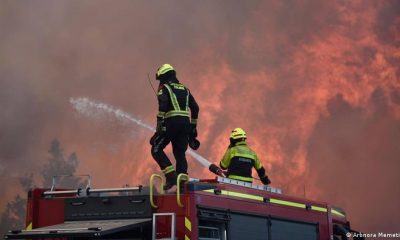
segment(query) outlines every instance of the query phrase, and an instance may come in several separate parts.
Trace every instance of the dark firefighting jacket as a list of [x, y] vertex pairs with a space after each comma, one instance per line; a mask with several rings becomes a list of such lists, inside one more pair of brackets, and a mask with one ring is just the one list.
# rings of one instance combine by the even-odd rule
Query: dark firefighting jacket
[[160, 128], [165, 128], [164, 121], [170, 118], [177, 117], [190, 117], [191, 119], [190, 123], [195, 125], [197, 122], [199, 111], [199, 107], [197, 103], [191, 93], [189, 89], [182, 84], [177, 81], [172, 81], [160, 85], [158, 94], [159, 110], [157, 117], [157, 131], [162, 130], [166, 130]]

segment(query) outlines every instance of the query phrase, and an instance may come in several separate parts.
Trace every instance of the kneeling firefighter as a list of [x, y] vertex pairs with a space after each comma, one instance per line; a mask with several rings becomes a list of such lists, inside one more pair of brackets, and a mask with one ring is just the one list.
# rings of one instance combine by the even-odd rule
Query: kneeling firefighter
[[227, 170], [226, 174], [229, 178], [243, 181], [251, 183], [253, 181], [252, 174], [252, 168], [255, 168], [261, 181], [265, 185], [271, 184], [271, 182], [266, 174], [263, 166], [256, 153], [252, 149], [247, 146], [246, 141], [246, 134], [244, 130], [240, 128], [235, 128], [232, 132], [230, 136], [230, 144], [223, 157], [220, 162], [220, 166], [223, 170]]
[[[170, 64], [164, 64], [157, 70], [156, 77], [160, 82], [158, 90], [158, 97], [159, 111], [157, 117], [157, 123], [156, 132], [150, 140], [152, 146], [151, 151], [153, 157], [160, 167], [166, 178], [166, 183], [163, 190], [167, 190], [176, 184], [177, 175], [182, 173], [187, 174], [188, 167], [185, 153], [189, 144], [195, 151], [201, 143], [196, 140], [197, 134], [197, 120], [199, 112], [199, 107], [189, 89], [179, 82], [176, 76], [176, 72]], [[176, 170], [163, 150], [171, 141], [173, 152], [176, 162]]]

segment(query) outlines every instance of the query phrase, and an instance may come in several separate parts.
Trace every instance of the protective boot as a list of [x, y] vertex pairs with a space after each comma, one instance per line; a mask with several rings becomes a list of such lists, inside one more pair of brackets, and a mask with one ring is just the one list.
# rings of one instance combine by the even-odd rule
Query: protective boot
[[165, 185], [163, 186], [163, 190], [166, 191], [170, 189], [175, 185], [176, 185], [177, 176], [175, 171], [174, 171], [172, 172], [171, 172], [165, 175], [166, 181]]

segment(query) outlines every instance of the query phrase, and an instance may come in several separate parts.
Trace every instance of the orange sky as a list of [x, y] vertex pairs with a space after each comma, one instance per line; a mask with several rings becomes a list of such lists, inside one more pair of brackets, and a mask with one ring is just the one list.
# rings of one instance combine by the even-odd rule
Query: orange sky
[[[69, 102], [69, 98], [85, 96], [120, 108], [154, 125], [157, 105], [154, 95], [147, 81], [147, 72], [152, 76], [159, 65], [166, 62], [175, 66], [180, 80], [191, 89], [200, 106], [199, 137], [203, 144], [198, 153], [215, 162], [219, 160], [228, 144], [229, 131], [238, 126], [247, 130], [249, 144], [258, 152], [275, 186], [279, 186], [292, 195], [303, 196], [305, 185], [307, 197], [332, 203], [345, 208], [353, 226], [366, 232], [381, 231], [399, 231], [400, 208], [395, 200], [399, 198], [400, 134], [400, 3], [396, 1], [250, 1], [234, 3], [208, 1], [196, 2], [162, 1], [51, 1], [36, 2], [3, 1], [0, 5], [0, 130], [0, 177], [4, 190], [0, 195], [0, 206], [12, 199], [19, 177], [31, 171], [38, 177], [47, 157], [47, 150], [52, 139], [58, 137], [67, 153], [75, 151], [80, 159], [78, 172], [91, 174], [96, 185], [100, 187], [145, 184], [150, 173], [159, 170], [151, 158], [148, 138], [152, 135], [132, 124], [120, 122], [111, 117], [90, 118], [76, 113]], [[193, 177], [212, 176], [189, 157], [189, 172]]]

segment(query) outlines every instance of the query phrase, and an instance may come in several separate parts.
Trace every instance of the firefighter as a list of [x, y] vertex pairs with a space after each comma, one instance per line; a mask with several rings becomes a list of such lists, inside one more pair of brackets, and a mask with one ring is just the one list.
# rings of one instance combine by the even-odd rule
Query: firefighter
[[[185, 154], [188, 146], [188, 140], [197, 138], [197, 120], [199, 111], [199, 107], [189, 89], [179, 82], [176, 76], [176, 72], [170, 64], [164, 64], [157, 70], [156, 77], [160, 82], [158, 90], [158, 97], [159, 111], [157, 117], [157, 123], [156, 132], [150, 141], [152, 146], [151, 151], [153, 157], [160, 167], [166, 178], [166, 182], [164, 186], [164, 191], [172, 188], [176, 183], [177, 175], [182, 173], [187, 174], [187, 162]], [[171, 142], [172, 148], [176, 163], [176, 171], [163, 149]], [[199, 141], [198, 144], [195, 148], [199, 148]]]
[[252, 174], [252, 167], [255, 168], [261, 181], [265, 185], [271, 184], [271, 182], [266, 174], [263, 166], [256, 153], [252, 149], [247, 146], [246, 141], [246, 134], [244, 130], [240, 128], [235, 128], [232, 132], [230, 136], [230, 144], [221, 161], [220, 162], [220, 166], [223, 170], [227, 170], [226, 174], [229, 178], [243, 181], [251, 183], [253, 181]]

